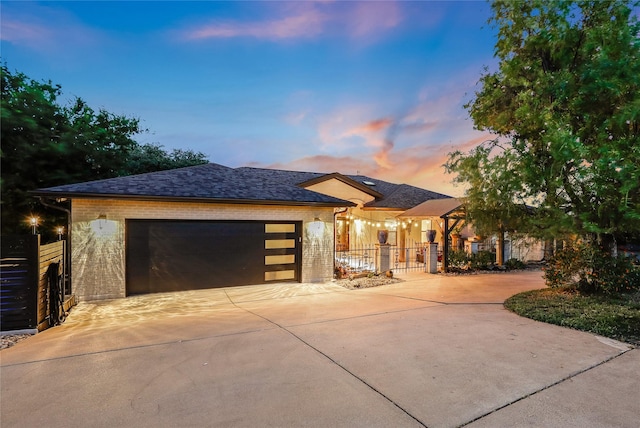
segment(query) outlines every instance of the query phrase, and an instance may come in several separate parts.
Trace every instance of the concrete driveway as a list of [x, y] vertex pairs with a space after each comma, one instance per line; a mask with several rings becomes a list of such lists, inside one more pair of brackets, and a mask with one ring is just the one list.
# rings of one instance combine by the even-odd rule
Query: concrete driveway
[[80, 304], [63, 325], [48, 330], [1, 352], [1, 424], [2, 428], [40, 426], [97, 427], [218, 427], [255, 426], [470, 427], [534, 426], [555, 427], [639, 427], [640, 414], [640, 350], [588, 334], [521, 318], [503, 309], [502, 301], [517, 292], [544, 287], [540, 272], [449, 277], [421, 273], [403, 276], [406, 282], [363, 290], [347, 290], [334, 284], [290, 284], [244, 287], [142, 296], [105, 302]]

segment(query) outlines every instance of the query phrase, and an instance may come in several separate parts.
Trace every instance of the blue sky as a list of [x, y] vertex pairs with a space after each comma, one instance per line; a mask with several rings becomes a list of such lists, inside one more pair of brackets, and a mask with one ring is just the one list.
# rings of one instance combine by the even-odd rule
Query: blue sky
[[204, 152], [211, 161], [234, 167], [243, 165], [323, 172], [359, 173], [394, 182], [402, 182], [458, 196], [463, 190], [452, 187], [441, 166], [451, 150], [467, 150], [490, 136], [475, 129], [462, 105], [471, 98], [484, 65], [494, 69], [494, 31], [486, 24], [491, 9], [485, 1], [357, 2], [240, 2], [66, 1], [31, 2], [1, 1], [1, 57], [10, 69], [23, 72], [37, 80], [50, 80], [61, 85], [66, 97], [81, 96], [95, 109], [104, 108], [113, 113], [137, 117], [149, 132], [137, 137], [141, 143], [158, 143], [166, 149], [183, 148]]

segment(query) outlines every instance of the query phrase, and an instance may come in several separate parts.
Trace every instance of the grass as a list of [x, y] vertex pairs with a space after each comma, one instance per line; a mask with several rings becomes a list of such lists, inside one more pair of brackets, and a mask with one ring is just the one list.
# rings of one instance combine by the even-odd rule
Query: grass
[[610, 296], [604, 295], [583, 295], [572, 289], [551, 288], [521, 293], [511, 297], [505, 301], [505, 307], [519, 315], [536, 320], [589, 332], [635, 345], [640, 347], [640, 293]]

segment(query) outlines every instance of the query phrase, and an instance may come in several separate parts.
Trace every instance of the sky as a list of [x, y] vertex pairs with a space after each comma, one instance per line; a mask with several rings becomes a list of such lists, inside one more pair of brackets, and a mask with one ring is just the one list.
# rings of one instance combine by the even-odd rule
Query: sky
[[62, 86], [63, 103], [80, 96], [93, 108], [140, 119], [147, 132], [135, 137], [138, 142], [159, 144], [166, 150], [187, 149], [206, 154], [209, 161], [232, 167], [249, 166], [332, 173], [360, 174], [396, 183], [405, 183], [454, 196], [462, 196], [463, 188], [453, 186], [442, 165], [453, 150], [467, 151], [492, 136], [475, 129], [463, 104], [472, 99], [484, 67], [495, 69], [495, 30], [487, 23], [491, 8], [485, 1], [294, 1], [177, 2], [167, 1], [62, 1], [31, 2], [2, 0], [0, 7], [1, 60], [13, 71], [19, 71], [38, 81], [51, 81]]

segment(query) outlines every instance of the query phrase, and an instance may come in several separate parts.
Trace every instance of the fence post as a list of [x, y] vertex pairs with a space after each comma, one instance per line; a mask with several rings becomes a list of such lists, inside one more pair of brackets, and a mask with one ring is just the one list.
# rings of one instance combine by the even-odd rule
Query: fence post
[[377, 263], [376, 270], [378, 272], [386, 272], [390, 270], [390, 244], [376, 244], [376, 251], [377, 255], [376, 259]]
[[423, 260], [424, 268], [424, 272], [427, 273], [428, 271], [427, 267], [428, 265], [427, 256], [428, 258], [427, 248], [424, 244], [422, 247]]
[[410, 251], [408, 247], [405, 250], [406, 254], [405, 261], [406, 268], [408, 272], [410, 264], [410, 259], [409, 257]]
[[433, 273], [431, 274], [437, 273], [437, 243], [428, 243], [428, 251], [425, 255], [425, 268], [428, 264], [428, 273]]

